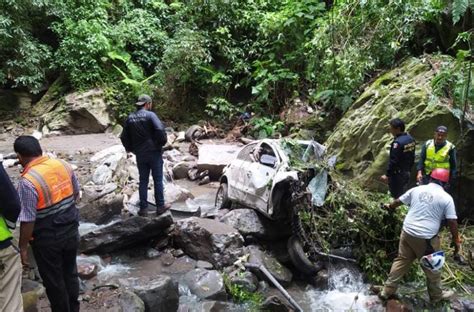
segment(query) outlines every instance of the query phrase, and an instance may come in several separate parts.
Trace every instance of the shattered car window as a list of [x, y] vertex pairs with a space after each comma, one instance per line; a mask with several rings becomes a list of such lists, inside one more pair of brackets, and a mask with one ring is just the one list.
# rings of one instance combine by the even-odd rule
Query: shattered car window
[[301, 168], [315, 167], [316, 168], [320, 166], [320, 163], [323, 158], [325, 151], [325, 147], [315, 141], [309, 141], [295, 140], [285, 139], [280, 141], [280, 145], [281, 145], [284, 152], [289, 158], [289, 166], [296, 169]]
[[240, 160], [251, 162], [253, 162], [254, 161], [251, 155], [256, 146], [256, 144], [250, 144], [246, 146], [239, 152], [239, 153], [237, 157]]

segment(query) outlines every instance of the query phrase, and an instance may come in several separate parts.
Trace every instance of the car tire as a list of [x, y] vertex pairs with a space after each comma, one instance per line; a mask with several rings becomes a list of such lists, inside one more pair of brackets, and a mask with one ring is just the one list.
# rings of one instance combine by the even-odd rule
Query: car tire
[[289, 255], [292, 262], [296, 269], [305, 274], [314, 275], [323, 268], [323, 263], [319, 262], [314, 263], [306, 256], [299, 238], [294, 235], [289, 238], [287, 246]]
[[185, 140], [189, 142], [191, 142], [195, 140], [196, 139], [200, 139], [204, 132], [204, 130], [201, 126], [197, 125], [191, 125], [193, 126], [189, 127], [185, 133]]
[[217, 192], [215, 200], [215, 206], [217, 209], [221, 209], [230, 208], [232, 203], [228, 196], [228, 185], [225, 183], [221, 183]]

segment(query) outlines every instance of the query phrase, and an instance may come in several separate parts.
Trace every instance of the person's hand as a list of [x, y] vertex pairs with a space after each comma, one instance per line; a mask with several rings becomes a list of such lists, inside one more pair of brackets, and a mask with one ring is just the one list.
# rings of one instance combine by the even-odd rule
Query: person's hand
[[423, 179], [423, 175], [421, 171], [418, 171], [417, 176], [416, 178], [417, 182], [421, 184]]
[[28, 256], [28, 254], [27, 249], [20, 249], [20, 252], [21, 262], [24, 267], [29, 267]]
[[384, 183], [388, 183], [388, 179], [387, 175], [382, 175], [380, 178], [380, 180]]

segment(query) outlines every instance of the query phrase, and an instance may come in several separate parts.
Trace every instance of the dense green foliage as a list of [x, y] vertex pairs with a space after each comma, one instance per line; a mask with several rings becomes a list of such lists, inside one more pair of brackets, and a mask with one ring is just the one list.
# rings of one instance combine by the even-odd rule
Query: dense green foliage
[[[426, 22], [436, 22], [445, 6], [453, 9], [453, 23], [459, 23], [464, 15], [472, 10], [472, 0], [411, 0], [335, 1], [334, 6], [329, 6], [322, 0], [245, 0], [239, 1], [217, 0], [187, 0], [179, 1], [145, 0], [136, 1], [128, 0], [4, 0], [0, 5], [0, 84], [16, 87], [24, 86], [37, 92], [62, 73], [76, 90], [98, 86], [106, 87], [116, 102], [127, 102], [139, 92], [151, 92], [169, 110], [187, 108], [199, 108], [210, 116], [223, 121], [244, 110], [267, 115], [276, 115], [280, 109], [295, 97], [306, 99], [312, 104], [320, 104], [332, 109], [345, 110], [352, 102], [360, 86], [379, 70], [390, 67], [399, 59], [412, 53], [411, 48], [417, 26]], [[117, 105], [122, 115], [128, 110], [121, 105]]]

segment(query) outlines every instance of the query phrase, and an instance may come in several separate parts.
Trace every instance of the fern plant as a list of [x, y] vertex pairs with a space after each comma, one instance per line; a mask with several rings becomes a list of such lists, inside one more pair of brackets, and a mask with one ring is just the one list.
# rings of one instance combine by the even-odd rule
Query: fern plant
[[459, 22], [462, 16], [464, 16], [467, 10], [469, 9], [473, 10], [474, 6], [474, 0], [454, 0], [453, 2], [452, 15], [453, 24], [455, 24]]

